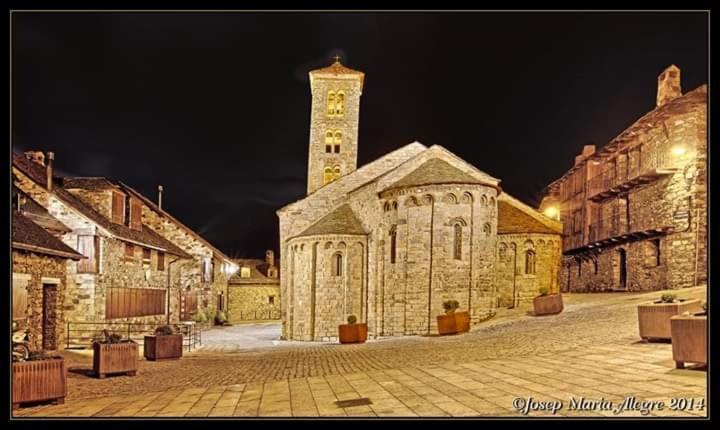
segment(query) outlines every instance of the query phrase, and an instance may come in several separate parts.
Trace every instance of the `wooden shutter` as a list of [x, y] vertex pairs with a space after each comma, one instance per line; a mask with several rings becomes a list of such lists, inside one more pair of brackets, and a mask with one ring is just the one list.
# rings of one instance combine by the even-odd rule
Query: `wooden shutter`
[[125, 208], [125, 199], [124, 195], [113, 191], [112, 196], [112, 222], [120, 224], [124, 224]]
[[78, 261], [77, 272], [80, 273], [97, 273], [97, 250], [99, 243], [95, 236], [82, 235], [78, 237], [78, 252], [87, 258]]
[[134, 258], [134, 245], [127, 243], [125, 243], [125, 250], [124, 254], [126, 258], [130, 258], [130, 259]]
[[160, 271], [164, 271], [165, 269], [165, 253], [163, 252], [158, 252], [157, 255], [157, 270]]
[[14, 281], [12, 290], [13, 294], [12, 300], [12, 319], [22, 319], [27, 318], [28, 294], [26, 286], [26, 282], [20, 282], [16, 284]]
[[142, 213], [142, 206], [139, 200], [131, 197], [130, 202], [131, 207], [130, 216], [130, 228], [136, 230], [142, 230], [142, 223], [141, 219]]

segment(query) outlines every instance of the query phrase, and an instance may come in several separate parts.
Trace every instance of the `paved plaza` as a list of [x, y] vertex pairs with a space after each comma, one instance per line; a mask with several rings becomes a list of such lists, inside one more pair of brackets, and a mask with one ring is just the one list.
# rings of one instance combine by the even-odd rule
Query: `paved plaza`
[[[529, 404], [539, 410], [528, 409], [528, 415], [585, 416], [707, 416], [707, 374], [705, 369], [675, 369], [670, 343], [641, 343], [637, 326], [637, 304], [659, 298], [660, 292], [644, 293], [565, 294], [566, 311], [556, 316], [535, 317], [526, 314], [527, 309], [504, 311], [469, 333], [448, 337], [424, 336], [379, 339], [360, 345], [315, 344], [279, 341], [278, 324], [258, 324], [211, 330], [204, 334], [203, 347], [175, 361], [149, 362], [141, 359], [137, 377], [120, 376], [98, 379], [91, 377], [92, 355], [85, 351], [67, 351], [69, 392], [65, 404], [25, 407], [13, 412], [16, 417], [210, 417], [421, 416], [425, 417], [522, 416], [517, 409]], [[679, 291], [679, 298], [706, 298], [705, 286]], [[585, 398], [585, 410], [572, 410], [571, 400], [579, 401]], [[618, 414], [615, 409], [623, 401], [627, 409]], [[598, 402], [594, 408], [587, 407], [589, 401]]]

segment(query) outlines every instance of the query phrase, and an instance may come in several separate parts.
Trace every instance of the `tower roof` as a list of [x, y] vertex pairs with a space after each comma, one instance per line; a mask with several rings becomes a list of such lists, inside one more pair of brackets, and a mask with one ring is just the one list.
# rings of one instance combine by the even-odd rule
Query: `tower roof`
[[312, 84], [315, 77], [339, 79], [359, 79], [360, 81], [361, 91], [364, 80], [364, 73], [347, 67], [342, 64], [336, 56], [335, 62], [329, 66], [322, 68], [313, 70], [309, 72], [311, 84]]

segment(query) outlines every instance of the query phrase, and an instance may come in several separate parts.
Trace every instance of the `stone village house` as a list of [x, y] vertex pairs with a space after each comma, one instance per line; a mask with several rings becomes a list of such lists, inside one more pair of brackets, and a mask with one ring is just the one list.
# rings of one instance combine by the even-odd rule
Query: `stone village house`
[[26, 330], [30, 335], [30, 345], [34, 349], [56, 350], [62, 347], [64, 340], [64, 315], [63, 300], [66, 288], [66, 277], [68, 262], [82, 260], [83, 256], [61, 241], [58, 236], [71, 230], [54, 218], [40, 205], [17, 188], [13, 188], [12, 242], [12, 319], [18, 330]]
[[558, 214], [563, 223], [563, 268], [561, 274], [561, 286], [564, 291], [645, 290], [689, 287], [707, 282], [707, 84], [683, 95], [680, 86], [680, 70], [672, 64], [658, 76], [656, 107], [625, 130], [598, 151], [591, 145], [585, 146], [572, 168], [548, 186], [541, 208]]
[[[175, 226], [156, 230], [149, 226], [147, 203], [137, 193], [122, 184], [103, 178], [57, 178], [52, 171], [52, 153], [48, 153], [48, 163], [41, 152], [31, 152], [24, 154], [13, 154], [13, 170], [16, 186], [31, 197], [68, 228], [61, 237], [64, 243], [86, 257], [78, 262], [70, 260], [66, 264], [67, 279], [63, 300], [64, 321], [79, 323], [99, 323], [95, 325], [76, 324], [78, 333], [83, 333], [83, 328], [97, 330], [104, 325], [129, 322], [150, 324], [173, 323], [191, 314], [182, 315], [181, 302], [184, 294], [197, 298], [191, 304], [213, 310], [217, 307], [215, 292], [220, 291], [225, 294], [227, 283], [222, 264], [214, 264], [219, 259], [215, 253], [208, 253], [196, 244], [197, 238], [177, 242], [194, 252], [188, 252], [162, 235], [172, 236]], [[228, 269], [235, 266], [225, 257]], [[197, 235], [183, 232], [188, 237]]]
[[275, 262], [274, 252], [268, 249], [265, 260], [257, 259], [234, 259], [240, 269], [229, 279], [228, 308], [227, 318], [231, 323], [240, 322], [244, 320], [273, 320], [280, 319], [280, 287], [279, 272]]
[[433, 333], [437, 332], [436, 316], [443, 313], [443, 301], [456, 299], [464, 310], [469, 311], [473, 325], [492, 315], [498, 306], [526, 305], [542, 286], [558, 292], [557, 278], [560, 259], [560, 224], [502, 192], [498, 181], [438, 145], [429, 148], [417, 142], [402, 147], [357, 169], [359, 103], [365, 74], [345, 67], [337, 60], [332, 66], [310, 72], [312, 103], [308, 169], [308, 196], [277, 211], [280, 226], [282, 335], [286, 339], [313, 341], [336, 340], [338, 327], [351, 313], [368, 324], [370, 336], [394, 336]]

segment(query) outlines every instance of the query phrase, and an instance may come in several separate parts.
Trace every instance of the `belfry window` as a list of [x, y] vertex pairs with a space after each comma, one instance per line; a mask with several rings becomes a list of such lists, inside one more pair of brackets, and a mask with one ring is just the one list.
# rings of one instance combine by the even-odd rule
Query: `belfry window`
[[344, 114], [344, 92], [342, 91], [338, 91], [336, 98], [335, 111], [335, 115], [339, 116], [343, 116]]
[[462, 260], [462, 227], [459, 223], [454, 225], [454, 240], [453, 255], [454, 259], [458, 260]]
[[342, 140], [342, 132], [340, 131], [335, 131], [334, 136], [334, 153], [340, 153], [340, 147]]
[[527, 250], [525, 254], [525, 274], [535, 274], [535, 252], [532, 250]]
[[325, 151], [326, 153], [330, 153], [332, 152], [333, 138], [333, 132], [328, 130], [325, 134]]
[[395, 227], [393, 227], [390, 232], [390, 262], [391, 264], [395, 264], [396, 260], [397, 238], [397, 232]]
[[332, 117], [335, 113], [336, 107], [336, 95], [334, 91], [330, 91], [328, 92], [327, 101], [327, 115]]
[[332, 260], [332, 275], [338, 277], [343, 275], [343, 256], [342, 254], [338, 252], [333, 255]]
[[333, 170], [331, 167], [327, 167], [324, 169], [323, 180], [323, 184], [326, 184], [333, 181]]

